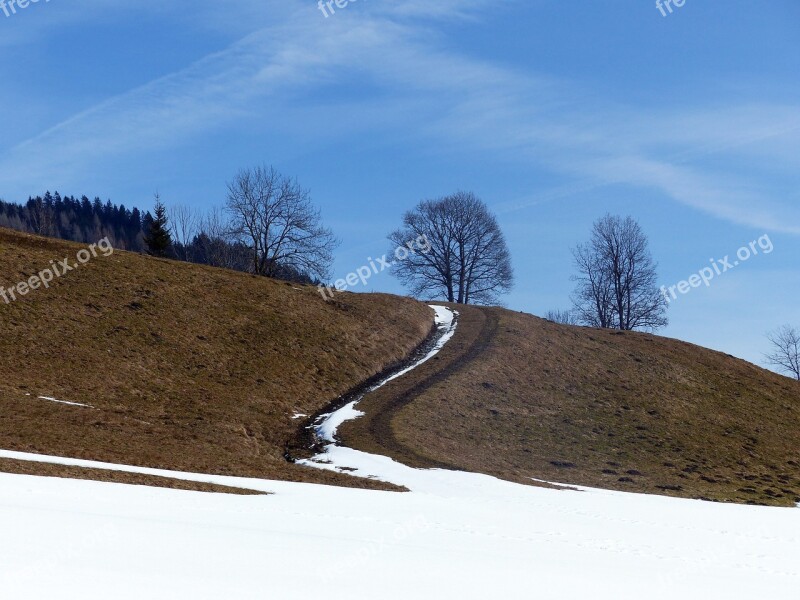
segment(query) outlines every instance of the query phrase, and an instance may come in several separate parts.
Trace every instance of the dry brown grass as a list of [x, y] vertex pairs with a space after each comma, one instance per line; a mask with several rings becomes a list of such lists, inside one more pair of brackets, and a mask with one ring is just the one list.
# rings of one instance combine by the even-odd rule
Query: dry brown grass
[[[49, 290], [38, 290], [8, 306], [0, 300], [0, 448], [184, 471], [375, 487], [380, 484], [292, 465], [283, 460], [284, 447], [300, 423], [291, 419], [294, 412], [312, 414], [335, 398], [410, 353], [430, 332], [432, 311], [416, 301], [385, 295], [338, 294], [335, 302], [325, 303], [315, 288], [274, 281], [233, 272], [119, 252], [110, 257], [101, 257], [57, 280]], [[48, 266], [51, 261], [73, 256], [84, 246], [0, 230], [0, 285], [11, 286]], [[94, 406], [86, 409], [36, 399], [40, 395]]]
[[[296, 412], [312, 415], [346, 392], [409, 354], [431, 331], [431, 310], [415, 301], [390, 296], [342, 294], [327, 304], [313, 288], [124, 253], [102, 257], [10, 305], [0, 302], [0, 448], [176, 470], [370, 487], [392, 487], [367, 480], [295, 466], [283, 459], [287, 441], [296, 439], [301, 421], [290, 418]], [[616, 489], [727, 501], [790, 505], [800, 499], [800, 384], [731, 357], [677, 341], [646, 335], [560, 326], [526, 315], [503, 310], [462, 307], [457, 335], [436, 358], [366, 398], [361, 406], [369, 415], [340, 429], [346, 444], [390, 455], [413, 465], [468, 469], [521, 482], [531, 478]], [[9, 286], [78, 251], [82, 246], [0, 230], [0, 285]], [[0, 470], [154, 484], [149, 478], [135, 479], [107, 472], [0, 461]], [[88, 404], [93, 408], [51, 403], [37, 396]]]
[[4, 459], [0, 459], [0, 472], [13, 474], [100, 481], [130, 485], [135, 485], [214, 493], [223, 493], [235, 495], [267, 495], [263, 492], [202, 482], [196, 482], [172, 478], [116, 471], [69, 466]]
[[[492, 474], [519, 482], [533, 478], [595, 487], [725, 501], [789, 506], [800, 500], [800, 384], [732, 357], [678, 341], [639, 333], [623, 333], [557, 325], [529, 315], [498, 309], [462, 309], [463, 315], [453, 345], [447, 345], [436, 362], [411, 375], [418, 383], [454, 361], [459, 363], [446, 378], [434, 379], [391, 416], [391, 432], [375, 440], [369, 418], [346, 425], [342, 430], [348, 444], [384, 452], [420, 466], [447, 466]], [[461, 360], [466, 347], [480, 339], [480, 330], [494, 330], [490, 344], [472, 360]], [[381, 414], [393, 400], [378, 393], [359, 406], [369, 414]], [[401, 396], [415, 382], [409, 380], [385, 387], [383, 394]]]

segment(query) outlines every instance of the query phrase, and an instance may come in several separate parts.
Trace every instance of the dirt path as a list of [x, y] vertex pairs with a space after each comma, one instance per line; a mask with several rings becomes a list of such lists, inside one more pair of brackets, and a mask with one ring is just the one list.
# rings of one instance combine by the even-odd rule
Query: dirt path
[[459, 306], [454, 308], [459, 314], [454, 337], [436, 357], [406, 375], [369, 394], [359, 403], [358, 408], [365, 416], [345, 424], [338, 430], [342, 445], [371, 453], [388, 456], [414, 467], [459, 469], [455, 466], [432, 459], [424, 454], [421, 449], [407, 447], [397, 438], [393, 426], [393, 421], [400, 411], [431, 387], [465, 369], [489, 347], [497, 332], [498, 318], [491, 309]]

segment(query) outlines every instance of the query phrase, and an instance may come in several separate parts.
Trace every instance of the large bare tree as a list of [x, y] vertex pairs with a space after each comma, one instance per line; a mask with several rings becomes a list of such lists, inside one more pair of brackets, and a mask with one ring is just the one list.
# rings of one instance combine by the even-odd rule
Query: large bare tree
[[509, 291], [513, 285], [513, 271], [506, 241], [497, 221], [484, 202], [471, 193], [461, 192], [438, 199], [423, 201], [404, 215], [402, 227], [388, 235], [395, 248], [402, 248], [417, 239], [426, 238], [429, 252], [410, 252], [407, 257], [394, 263], [393, 272], [416, 296], [440, 297], [448, 301], [464, 304], [492, 304], [497, 302], [500, 295]]
[[574, 278], [577, 282], [577, 286], [572, 298], [573, 302], [573, 313], [580, 323], [591, 327], [610, 328], [615, 327], [614, 316], [613, 287], [608, 271], [600, 253], [596, 251], [592, 244], [582, 244], [573, 249], [573, 254], [578, 273]]
[[228, 185], [227, 210], [231, 217], [232, 233], [251, 248], [253, 272], [260, 275], [276, 276], [282, 268], [290, 268], [313, 277], [328, 278], [333, 259], [332, 253], [337, 243], [331, 231], [322, 226], [320, 212], [312, 204], [309, 191], [301, 186], [297, 181], [282, 175], [271, 167], [259, 167], [240, 171]]
[[777, 330], [767, 335], [772, 346], [772, 350], [766, 357], [769, 363], [800, 381], [800, 331], [796, 328], [789, 325], [784, 325]]
[[617, 216], [607, 215], [594, 223], [591, 241], [575, 248], [573, 252], [578, 273], [576, 277], [577, 287], [573, 297], [574, 310], [584, 324], [591, 326], [624, 330], [656, 330], [667, 325], [667, 301], [657, 287], [656, 265], [649, 250], [647, 238], [638, 223], [630, 217], [623, 219]]

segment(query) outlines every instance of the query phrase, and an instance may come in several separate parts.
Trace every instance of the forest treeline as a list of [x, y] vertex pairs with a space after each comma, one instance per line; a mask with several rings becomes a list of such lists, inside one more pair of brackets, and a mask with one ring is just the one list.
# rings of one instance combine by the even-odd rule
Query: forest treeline
[[[87, 244], [94, 243], [99, 239], [108, 238], [115, 249], [144, 253], [149, 251], [147, 240], [156, 221], [154, 215], [149, 211], [101, 200], [100, 198], [65, 196], [47, 191], [43, 196], [30, 197], [22, 204], [0, 200], [0, 226], [23, 232]], [[193, 216], [195, 224], [190, 232], [183, 222], [183, 231], [174, 231], [168, 257], [187, 262], [216, 266], [246, 272], [252, 272], [252, 251], [246, 244], [231, 238], [225, 230], [217, 210], [204, 217]], [[318, 283], [314, 279], [290, 266], [282, 266], [270, 275], [280, 279], [309, 283]]]

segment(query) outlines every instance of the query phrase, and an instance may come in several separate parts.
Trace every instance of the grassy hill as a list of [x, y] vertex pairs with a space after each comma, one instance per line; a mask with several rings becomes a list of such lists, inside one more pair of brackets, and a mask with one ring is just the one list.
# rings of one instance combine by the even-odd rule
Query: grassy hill
[[[49, 289], [38, 289], [9, 304], [0, 299], [0, 448], [176, 470], [368, 486], [374, 483], [292, 465], [283, 460], [284, 446], [302, 421], [291, 418], [297, 414], [312, 414], [343, 393], [408, 355], [430, 333], [433, 312], [423, 304], [395, 296], [343, 294], [327, 304], [315, 289], [222, 270], [119, 252], [107, 257], [100, 255], [55, 281]], [[9, 288], [68, 256], [71, 264], [84, 246], [0, 230], [0, 285]], [[26, 472], [49, 469], [2, 460], [0, 470]], [[70, 405], [39, 398], [54, 398]]]
[[[419, 302], [389, 295], [343, 294], [326, 303], [314, 288], [118, 251], [109, 257], [100, 255], [57, 280], [8, 304], [0, 300], [0, 448], [167, 469], [373, 487], [379, 483], [289, 464], [283, 454], [312, 416], [348, 391], [411, 354], [432, 330], [432, 310]], [[800, 500], [800, 384], [724, 354], [657, 336], [562, 326], [508, 310], [461, 307], [457, 333], [436, 358], [367, 397], [360, 406], [368, 415], [339, 429], [346, 445], [389, 455], [410, 464], [465, 469], [525, 482], [535, 479], [624, 490], [726, 501], [789, 505]], [[64, 258], [74, 259], [83, 246], [0, 230], [0, 286], [10, 287]], [[86, 477], [153, 484], [150, 478], [0, 460], [0, 471]], [[164, 479], [160, 485], [187, 486]]]
[[727, 501], [790, 506], [800, 501], [800, 384], [733, 357], [678, 341], [650, 335], [557, 325], [532, 316], [505, 310], [458, 307], [461, 316], [456, 337], [435, 360], [365, 399], [360, 407], [368, 416], [339, 428], [346, 445], [391, 455], [410, 464], [456, 468], [492, 474], [516, 481], [543, 480], [630, 491]]

